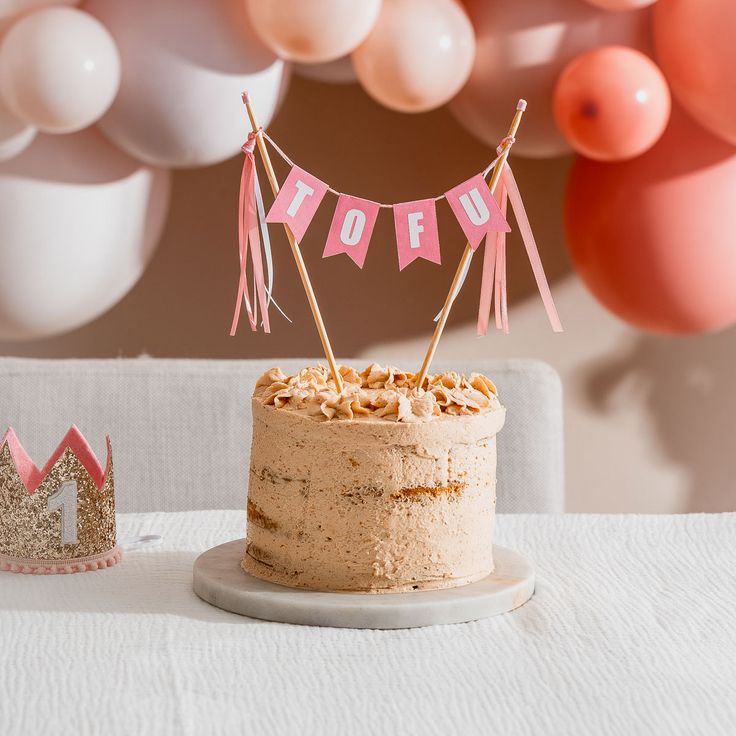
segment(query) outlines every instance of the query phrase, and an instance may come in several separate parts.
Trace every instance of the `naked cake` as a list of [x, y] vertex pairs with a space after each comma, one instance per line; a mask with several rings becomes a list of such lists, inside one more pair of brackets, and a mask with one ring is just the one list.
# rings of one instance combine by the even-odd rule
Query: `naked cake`
[[327, 591], [386, 593], [456, 587], [482, 579], [493, 571], [492, 540], [495, 511], [496, 437], [506, 417], [493, 382], [484, 375], [447, 373], [431, 376], [423, 389], [415, 389], [413, 374], [373, 364], [360, 373], [350, 367], [340, 367], [345, 389], [339, 394], [328, 370], [322, 366], [307, 368], [290, 377], [274, 367], [258, 380], [252, 400], [253, 432], [247, 512], [247, 536], [242, 568], [249, 574], [281, 585]]

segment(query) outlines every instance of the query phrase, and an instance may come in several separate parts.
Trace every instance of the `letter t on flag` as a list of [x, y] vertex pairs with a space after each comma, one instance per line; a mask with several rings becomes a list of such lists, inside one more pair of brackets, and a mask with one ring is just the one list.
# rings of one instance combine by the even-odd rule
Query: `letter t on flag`
[[289, 227], [297, 241], [301, 241], [319, 206], [328, 189], [328, 185], [297, 166], [293, 166], [271, 207], [266, 218], [266, 223], [286, 223]]
[[373, 230], [380, 206], [375, 202], [348, 195], [340, 194], [338, 200], [323, 254], [324, 258], [345, 252], [362, 270], [364, 264]]
[[439, 236], [437, 224], [435, 200], [430, 199], [397, 204], [393, 206], [399, 265], [400, 271], [419, 257], [435, 263], [441, 264]]
[[473, 250], [477, 249], [486, 234], [490, 232], [509, 232], [511, 228], [504, 217], [498, 204], [491, 194], [487, 184], [482, 175], [478, 174], [445, 193], [446, 198]]

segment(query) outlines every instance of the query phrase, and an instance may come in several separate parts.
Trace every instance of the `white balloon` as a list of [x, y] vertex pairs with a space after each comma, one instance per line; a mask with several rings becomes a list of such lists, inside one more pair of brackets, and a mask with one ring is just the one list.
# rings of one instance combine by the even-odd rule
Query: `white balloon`
[[15, 20], [24, 14], [31, 11], [42, 7], [55, 6], [74, 6], [79, 4], [79, 0], [0, 0], [0, 37], [10, 27]]
[[344, 84], [357, 83], [357, 77], [353, 68], [351, 56], [347, 55], [331, 62], [316, 64], [299, 63], [294, 65], [294, 70], [299, 76], [313, 80], [333, 84]]
[[243, 0], [154, 0], [90, 0], [85, 7], [106, 25], [115, 39], [121, 54], [123, 77], [119, 95], [99, 125], [108, 137], [132, 155], [153, 164], [174, 167], [195, 167], [216, 163], [237, 154], [250, 128], [241, 99], [241, 91], [248, 90], [261, 126], [268, 125], [277, 107], [283, 85], [287, 83], [288, 67], [259, 40], [251, 29]]
[[142, 164], [114, 147], [94, 127], [68, 136], [39, 135], [29, 148], [12, 160], [0, 165], [0, 340], [25, 340], [61, 333], [91, 321], [119, 301], [140, 278], [158, 242], [168, 207], [170, 182], [169, 172]]
[[0, 101], [0, 161], [4, 161], [14, 157], [24, 150], [33, 140], [36, 134], [36, 129], [27, 125], [17, 117]]
[[5, 103], [20, 119], [44, 132], [67, 133], [83, 129], [93, 123], [107, 110], [116, 94], [120, 83], [120, 62], [113, 39], [101, 23], [87, 13], [69, 7], [52, 7], [32, 12], [14, 23], [0, 44], [0, 85]]

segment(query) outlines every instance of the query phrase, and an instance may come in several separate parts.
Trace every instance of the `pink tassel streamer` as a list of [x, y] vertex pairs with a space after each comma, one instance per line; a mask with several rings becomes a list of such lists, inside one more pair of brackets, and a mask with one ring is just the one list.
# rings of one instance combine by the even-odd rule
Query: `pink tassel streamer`
[[[258, 214], [256, 207], [255, 187], [258, 186], [254, 152], [257, 136], [252, 132], [242, 148], [245, 156], [241, 177], [239, 197], [238, 230], [239, 241], [240, 273], [237, 299], [230, 331], [231, 336], [236, 335], [242, 304], [245, 303], [249, 323], [252, 331], [256, 331], [258, 326], [258, 304], [260, 308], [264, 332], [270, 333], [270, 326], [268, 314], [268, 301], [264, 277]], [[251, 301], [247, 280], [247, 265], [249, 252], [253, 272], [254, 286], [254, 295]]]
[[[509, 328], [508, 324], [505, 232], [496, 232], [495, 244], [490, 242], [487, 235], [486, 240], [477, 327], [477, 335], [487, 335], [492, 295], [495, 309], [495, 322], [497, 328], [508, 334]], [[518, 187], [510, 167], [507, 163], [502, 174], [499, 196], [499, 203], [505, 218], [507, 209], [507, 201], [511, 204], [547, 315], [554, 332], [563, 332], [562, 327], [544, 271], [540, 256]]]

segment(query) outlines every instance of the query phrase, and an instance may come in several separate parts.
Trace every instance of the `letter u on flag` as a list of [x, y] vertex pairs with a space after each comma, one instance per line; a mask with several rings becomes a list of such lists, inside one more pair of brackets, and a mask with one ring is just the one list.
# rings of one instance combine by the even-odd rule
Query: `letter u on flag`
[[438, 264], [441, 264], [440, 247], [436, 214], [435, 200], [428, 199], [418, 201], [396, 204], [393, 207], [399, 266], [400, 271], [419, 257]]
[[324, 258], [345, 252], [361, 269], [364, 264], [380, 205], [374, 202], [340, 193], [323, 254]]
[[289, 227], [297, 241], [301, 241], [319, 206], [328, 189], [328, 185], [297, 166], [293, 166], [271, 207], [266, 218], [267, 223], [286, 223]]
[[491, 194], [483, 175], [479, 174], [445, 193], [446, 198], [473, 250], [477, 249], [486, 234], [490, 232], [510, 232], [510, 227], [503, 215], [498, 204]]

